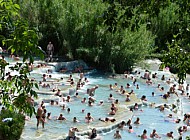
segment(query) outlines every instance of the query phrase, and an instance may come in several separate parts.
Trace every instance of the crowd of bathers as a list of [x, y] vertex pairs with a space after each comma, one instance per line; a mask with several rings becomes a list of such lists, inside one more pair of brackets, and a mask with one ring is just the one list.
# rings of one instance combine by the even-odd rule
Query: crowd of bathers
[[[144, 79], [146, 84], [151, 86], [153, 83], [152, 79], [158, 78], [157, 73], [150, 74], [149, 70], [145, 70], [143, 77], [140, 72], [135, 71], [133, 75], [125, 72], [123, 77], [131, 80], [133, 84], [127, 83], [119, 86], [116, 82], [114, 85], [110, 84], [108, 86], [109, 90], [114, 90], [116, 94], [124, 95], [125, 99], [125, 102], [129, 102], [132, 100], [131, 97], [132, 94], [135, 94], [133, 88], [140, 89], [138, 82], [137, 83], [138, 78]], [[166, 100], [171, 97], [171, 94], [176, 95], [177, 98], [184, 96], [190, 99], [189, 92], [188, 94], [189, 88], [189, 84], [186, 84], [186, 86], [174, 84], [171, 78], [166, 79], [164, 74], [162, 75], [160, 80], [164, 83], [170, 85], [169, 91], [165, 91], [164, 87], [159, 82], [156, 87], [156, 88], [162, 92], [161, 98]], [[54, 96], [59, 96], [63, 102], [70, 102], [74, 100], [73, 98], [77, 98], [79, 95], [77, 91], [85, 86], [85, 84], [89, 82], [85, 76], [84, 78], [84, 73], [79, 73], [79, 77], [77, 82], [74, 82], [77, 80], [73, 78], [72, 74], [70, 74], [66, 82], [69, 85], [77, 89], [72, 97], [68, 95], [64, 97], [61, 93], [61, 91], [58, 87], [52, 89], [53, 92], [55, 92]], [[111, 103], [110, 107], [110, 111], [108, 113], [109, 117], [102, 118], [98, 118], [99, 121], [106, 122], [114, 122], [117, 120], [114, 117], [118, 110], [117, 104], [119, 104], [119, 100], [115, 98], [113, 94], [109, 94], [107, 101]], [[97, 85], [93, 87], [86, 90], [86, 94], [90, 95], [87, 100], [86, 97], [82, 98], [81, 103], [85, 104], [85, 103], [89, 106], [100, 105], [104, 105], [104, 100], [101, 100], [97, 103], [94, 97], [95, 91], [100, 87]], [[141, 124], [139, 116], [133, 123], [131, 119], [126, 122], [122, 121], [115, 133], [113, 138], [120, 138], [122, 137], [118, 129], [128, 128], [127, 129], [130, 134], [134, 132], [132, 124], [138, 125]], [[184, 125], [179, 127], [178, 131], [180, 136], [187, 131], [187, 128], [190, 124], [190, 114], [185, 114], [183, 119]], [[45, 116], [47, 119], [51, 119], [51, 113], [49, 112], [46, 117], [46, 110], [42, 103], [38, 109], [43, 111], [40, 112], [41, 116], [41, 120], [37, 116], [37, 120], [42, 121], [42, 125], [44, 128]], [[153, 103], [148, 105], [153, 106], [156, 108], [159, 108], [159, 111], [163, 111], [170, 106], [165, 104], [157, 106]], [[88, 123], [94, 121], [94, 117], [92, 117], [89, 111], [84, 118], [85, 122]], [[154, 128], [149, 137], [152, 138], [160, 138], [160, 137]], [[51, 78], [51, 76], [44, 74], [40, 83], [39, 81], [39, 85], [46, 82], [47, 78]], [[146, 128], [142, 133], [142, 135], [137, 135], [143, 139], [148, 139], [147, 132]], [[129, 111], [135, 111], [140, 109], [137, 103], [135, 103], [134, 106], [129, 108]], [[60, 115], [55, 119], [60, 120], [68, 120], [62, 114], [58, 114]], [[70, 108], [63, 104], [61, 104], [63, 110], [67, 109], [68, 114], [70, 112]], [[59, 105], [58, 101], [51, 100], [50, 105]], [[147, 102], [146, 95], [142, 95], [141, 100], [143, 102]], [[173, 132], [168, 132], [165, 136], [173, 138]], [[73, 117], [73, 122], [81, 122], [77, 118], [77, 116]], [[173, 122], [180, 123], [181, 119], [177, 119]], [[168, 117], [172, 118], [172, 114], [168, 114]], [[49, 85], [45, 88], [51, 88], [51, 85]], [[152, 92], [152, 96], [156, 96], [154, 92]], [[83, 114], [85, 111], [83, 108], [82, 110]], [[37, 121], [37, 127], [40, 123]], [[112, 77], [110, 78], [117, 78], [117, 76]], [[171, 105], [171, 108], [175, 105]]]
[[[91, 88], [86, 89], [86, 94], [90, 95], [87, 99], [86, 97], [79, 98], [79, 94], [77, 91], [85, 87], [86, 84], [88, 84], [89, 80], [88, 78], [84, 76], [84, 73], [80, 72], [77, 78], [70, 74], [66, 81], [62, 78], [58, 79], [52, 78], [52, 70], [48, 69], [46, 74], [42, 74], [42, 80], [38, 82], [41, 87], [53, 92], [54, 96], [58, 96], [59, 100], [50, 100], [49, 105], [54, 106], [56, 105], [61, 107], [62, 110], [66, 110], [68, 114], [71, 112], [71, 108], [65, 103], [74, 102], [76, 98], [81, 100], [81, 104], [85, 104], [89, 106], [104, 106], [105, 101], [110, 103], [110, 110], [108, 110], [107, 117], [103, 118], [94, 118], [91, 114], [91, 112], [87, 112], [84, 118], [85, 123], [90, 123], [96, 120], [103, 122], [112, 122], [110, 123], [118, 122], [117, 118], [113, 117], [118, 113], [119, 108], [117, 105], [121, 103], [118, 99], [114, 97], [114, 94], [119, 94], [124, 97], [124, 102], [129, 102], [129, 103], [133, 100], [132, 95], [135, 95], [134, 88], [138, 90], [140, 87], [137, 80], [141, 79], [150, 86], [156, 83], [154, 79], [158, 79], [159, 77], [157, 73], [150, 73], [147, 69], [142, 75], [140, 71], [136, 71], [132, 74], [125, 72], [122, 76], [122, 78], [131, 80], [131, 85], [129, 81], [123, 85], [118, 85], [118, 83], [111, 84], [107, 85], [109, 90], [115, 92], [110, 93], [107, 99], [103, 99], [98, 102], [94, 96], [97, 90], [100, 89], [99, 85], [92, 86]], [[159, 80], [164, 81], [161, 83], [157, 83], [156, 88], [163, 94], [159, 97], [165, 100], [170, 99], [174, 95], [178, 98], [186, 98], [190, 100], [189, 89], [189, 84], [184, 85], [182, 84], [175, 84], [173, 78], [168, 78], [167, 79], [165, 75], [161, 75], [161, 77]], [[57, 120], [66, 121], [70, 118], [66, 118], [62, 112], [56, 117], [52, 117], [52, 113], [47, 110], [43, 100], [38, 106], [36, 117], [37, 121], [37, 128], [41, 122], [43, 129], [46, 121], [54, 119]], [[126, 129], [130, 133], [134, 133], [133, 125], [137, 125], [141, 124], [139, 116], [134, 122], [131, 118], [126, 121], [121, 121], [113, 137], [117, 139], [123, 137], [120, 133], [120, 129]], [[182, 121], [182, 125], [178, 129], [179, 135], [181, 136], [189, 129], [187, 129], [190, 125], [190, 113], [185, 113], [183, 119], [175, 119], [174, 123], [181, 123]], [[154, 128], [148, 137], [146, 129], [144, 129], [141, 135], [137, 135], [142, 139], [153, 138], [160, 138], [160, 136]], [[157, 106], [153, 103], [148, 104], [153, 107], [158, 108], [158, 110], [162, 112], [167, 109], [172, 109], [173, 113], [177, 113], [173, 110], [175, 109], [174, 105], [169, 105], [165, 104]], [[63, 84], [75, 89], [74, 95], [63, 95], [62, 89], [58, 87]], [[140, 111], [138, 103], [136, 103], [129, 108], [129, 112]], [[74, 123], [78, 123], [83, 120], [78, 120], [77, 115], [71, 119]], [[146, 95], [145, 94], [140, 98], [142, 102], [148, 102]], [[47, 67], [47, 64], [38, 64], [35, 68]], [[173, 132], [168, 132], [165, 136], [173, 138]], [[29, 97], [27, 101], [34, 105], [34, 99]], [[7, 72], [7, 80], [11, 79], [11, 74]], [[121, 78], [121, 76], [113, 75], [109, 78]], [[168, 85], [169, 89], [167, 92], [163, 85], [163, 84]], [[96, 131], [95, 127], [92, 132], [94, 137], [98, 136], [94, 134]], [[168, 114], [167, 118], [172, 118], [173, 116], [172, 114]], [[81, 109], [81, 113], [85, 113], [85, 109]], [[156, 93], [152, 92], [152, 97], [154, 97]], [[30, 64], [32, 70], [34, 66]], [[31, 80], [35, 81], [35, 78], [31, 79]], [[53, 82], [48, 82], [50, 80]]]

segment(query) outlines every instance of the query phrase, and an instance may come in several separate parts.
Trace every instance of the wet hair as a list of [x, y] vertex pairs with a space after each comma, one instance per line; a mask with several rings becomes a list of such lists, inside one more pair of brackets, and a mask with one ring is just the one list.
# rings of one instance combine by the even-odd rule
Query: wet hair
[[106, 116], [105, 121], [109, 121], [109, 117], [108, 119]]
[[133, 112], [133, 108], [129, 108], [131, 109], [129, 110]]
[[70, 112], [70, 108], [68, 108], [67, 111]]
[[131, 121], [131, 119], [130, 119], [127, 121], [127, 125], [130, 125]]
[[146, 96], [144, 94], [141, 98], [141, 100], [147, 99], [146, 98]]
[[88, 101], [88, 104], [91, 105], [93, 103], [90, 101]]
[[178, 123], [182, 120], [180, 119], [178, 119], [177, 118], [176, 123]]
[[145, 135], [147, 132], [147, 130], [145, 128], [143, 132]]
[[125, 121], [122, 121], [121, 124], [124, 125], [125, 125]]
[[120, 100], [116, 99], [115, 102], [118, 102]]
[[116, 121], [116, 119], [112, 119], [109, 121], [114, 122]]

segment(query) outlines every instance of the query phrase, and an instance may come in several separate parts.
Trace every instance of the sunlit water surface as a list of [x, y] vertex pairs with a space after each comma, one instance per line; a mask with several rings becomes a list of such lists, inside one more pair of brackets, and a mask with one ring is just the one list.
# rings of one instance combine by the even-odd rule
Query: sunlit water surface
[[[156, 105], [163, 104], [171, 104], [176, 101], [176, 97], [174, 96], [167, 100], [162, 99], [161, 96], [169, 89], [169, 85], [164, 82], [160, 80], [162, 75], [165, 74], [166, 78], [173, 78], [169, 72], [157, 71], [159, 77], [153, 80], [153, 85], [147, 85], [144, 80], [139, 78], [143, 73], [140, 75], [134, 75], [137, 79], [137, 83], [140, 87], [140, 89], [136, 89], [136, 87], [132, 85], [132, 81], [130, 77], [126, 79], [123, 75], [118, 75], [117, 78], [111, 78], [101, 73], [96, 72], [91, 72], [85, 73], [85, 77], [87, 77], [89, 81], [85, 86], [78, 90], [79, 96], [78, 98], [72, 97], [72, 102], [66, 103], [66, 107], [71, 109], [70, 113], [67, 113], [67, 110], [62, 110], [61, 106], [52, 106], [48, 103], [45, 103], [47, 112], [51, 112], [52, 120], [48, 120], [45, 124], [45, 128], [43, 130], [40, 123], [39, 129], [37, 129], [36, 124], [36, 119], [34, 114], [31, 119], [26, 122], [21, 139], [24, 140], [42, 140], [63, 139], [67, 136], [69, 128], [73, 126], [81, 128], [88, 130], [93, 127], [93, 124], [98, 124], [105, 123], [100, 121], [97, 119], [108, 117], [108, 113], [110, 109], [110, 103], [108, 99], [109, 95], [112, 94], [114, 98], [119, 100], [120, 104], [119, 105], [123, 107], [122, 114], [127, 114], [122, 119], [127, 121], [128, 117], [129, 118], [128, 114], [129, 110], [126, 105], [125, 100], [125, 96], [119, 94], [113, 90], [108, 89], [110, 84], [118, 83], [119, 88], [122, 84], [125, 88], [127, 83], [128, 83], [132, 86], [128, 89], [124, 89], [129, 92], [132, 88], [139, 99], [142, 95], [146, 95], [147, 99], [149, 103], [155, 103]], [[144, 129], [146, 129], [148, 133], [146, 134], [149, 136], [153, 129], [156, 129], [158, 134], [162, 137], [163, 140], [167, 139], [165, 135], [168, 132], [173, 131], [175, 138], [179, 136], [177, 129], [180, 126], [184, 125], [183, 121], [178, 124], [174, 123], [174, 119], [179, 118], [182, 120], [184, 113], [190, 112], [190, 100], [185, 97], [180, 96], [180, 101], [182, 101], [179, 105], [180, 111], [176, 114], [168, 110], [161, 112], [156, 108], [147, 106], [142, 106], [141, 111], [133, 111], [132, 122], [134, 122], [138, 116], [141, 122], [141, 125], [133, 125], [134, 133], [127, 133], [127, 126], [122, 130], [120, 130], [123, 139], [132, 140], [140, 139], [137, 135], [141, 135]], [[36, 68], [31, 72], [30, 77], [35, 79], [38, 82], [42, 80], [42, 75], [46, 73], [48, 69], [53, 70], [52, 77], [49, 81], [51, 88], [55, 85], [51, 85], [51, 83], [56, 81], [63, 77], [64, 81], [69, 78], [69, 74], [65, 74], [54, 72], [55, 68], [53, 66], [49, 66], [44, 68]], [[45, 94], [38, 94], [39, 98], [35, 100], [39, 105], [42, 100], [48, 101], [53, 100], [59, 101], [58, 97], [53, 95], [49, 88], [44, 88], [40, 87], [37, 91]], [[94, 86], [99, 84], [99, 88], [96, 90], [94, 98], [96, 98], [96, 101], [92, 107], [91, 107], [86, 104], [82, 104], [81, 101], [85, 96], [88, 100], [88, 94], [86, 94], [86, 89]], [[105, 140], [111, 140], [116, 130], [114, 129], [108, 132], [100, 134], [101, 138]], [[70, 89], [73, 89], [67, 85], [66, 82], [59, 82], [58, 87], [62, 90], [64, 94], [68, 94]], [[86, 123], [84, 118], [87, 112], [90, 112], [93, 117], [95, 118], [94, 122]], [[67, 120], [65, 121], [59, 121], [55, 119], [62, 113]], [[165, 88], [164, 92], [162, 92], [156, 88], [158, 83]], [[104, 105], [102, 107], [97, 105], [101, 99], [104, 101]], [[81, 122], [75, 123], [72, 122], [73, 117], [78, 117], [76, 118]], [[170, 119], [166, 117], [170, 113], [174, 114], [174, 118]], [[79, 78], [79, 74], [73, 74], [75, 81]], [[188, 135], [190, 135], [190, 131], [183, 134], [183, 139]], [[10, 65], [15, 62], [10, 59], [6, 58], [6, 60], [10, 62]], [[154, 92], [156, 96], [152, 97], [152, 92]], [[81, 111], [83, 108], [85, 111], [83, 114]], [[37, 111], [37, 105], [36, 108]]]

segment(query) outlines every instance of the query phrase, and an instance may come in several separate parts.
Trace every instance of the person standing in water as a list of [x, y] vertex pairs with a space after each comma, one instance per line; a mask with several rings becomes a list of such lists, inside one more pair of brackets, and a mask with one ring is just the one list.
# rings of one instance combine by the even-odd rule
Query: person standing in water
[[36, 120], [37, 118], [37, 129], [38, 127], [40, 122], [42, 122], [42, 126], [44, 129], [44, 122], [45, 122], [42, 115], [43, 115], [43, 111], [45, 108], [45, 106], [40, 106], [37, 111]]

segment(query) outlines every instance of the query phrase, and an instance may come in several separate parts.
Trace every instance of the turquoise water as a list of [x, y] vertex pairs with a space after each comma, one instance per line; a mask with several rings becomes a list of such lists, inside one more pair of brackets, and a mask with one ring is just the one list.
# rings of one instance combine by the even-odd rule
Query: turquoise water
[[[174, 123], [172, 119], [170, 120], [164, 116], [168, 114], [164, 114], [160, 112], [159, 111], [152, 108], [149, 108], [145, 107], [147, 108], [142, 108], [143, 110], [143, 112], [136, 112], [133, 118], [132, 122], [134, 122], [138, 116], [140, 118], [141, 124], [139, 125], [133, 125], [133, 127], [134, 133], [128, 133], [127, 128], [126, 126], [123, 130], [120, 130], [122, 137], [122, 139], [128, 139], [132, 140], [141, 139], [137, 136], [140, 135], [141, 135], [144, 129], [146, 129], [148, 138], [153, 129], [156, 129], [158, 134], [158, 135], [162, 137], [161, 139], [165, 140], [168, 138], [165, 136], [167, 132], [174, 131], [174, 136], [178, 136], [176, 129], [176, 128], [181, 125], [179, 124]], [[112, 130], [114, 131], [110, 133], [105, 136], [104, 135], [104, 139], [109, 140], [113, 139], [113, 136], [115, 132], [115, 130]], [[166, 119], [166, 121], [163, 120]]]
[[[86, 129], [91, 128], [93, 124], [100, 123], [97, 118], [104, 118], [108, 116], [107, 114], [109, 111], [110, 103], [108, 99], [109, 94], [113, 94], [114, 98], [119, 100], [121, 106], [123, 103], [125, 108], [125, 96], [121, 95], [116, 92], [109, 89], [109, 84], [113, 84], [117, 82], [119, 88], [121, 85], [125, 86], [128, 82], [131, 86], [131, 88], [125, 90], [129, 92], [132, 88], [136, 94], [139, 99], [142, 95], [146, 95], [148, 102], [153, 102], [157, 104], [165, 103], [170, 104], [174, 103], [176, 97], [174, 96], [167, 100], [162, 99], [161, 97], [170, 87], [160, 80], [155, 81], [155, 84], [151, 85], [147, 85], [143, 79], [136, 80], [140, 87], [140, 89], [136, 89], [136, 87], [132, 85], [132, 79], [125, 79], [121, 76], [115, 79], [110, 78], [104, 75], [90, 74], [92, 75], [88, 75], [89, 83], [85, 87], [78, 91], [80, 97], [79, 99], [75, 99], [70, 103], [67, 104], [68, 107], [70, 107], [71, 111], [69, 114], [65, 111], [61, 111], [60, 107], [48, 106], [46, 107], [48, 111], [55, 115], [57, 115], [62, 112], [67, 119], [67, 122], [62, 122], [58, 123], [57, 121], [49, 122], [45, 125], [45, 130], [41, 130], [44, 135], [47, 135], [46, 129], [51, 129], [51, 130], [47, 130], [49, 137], [61, 139], [63, 135], [67, 135], [68, 129], [72, 126], [76, 126], [76, 124], [72, 123], [72, 118], [75, 117], [80, 121], [80, 125], [82, 124]], [[156, 129], [158, 134], [163, 138], [161, 139], [167, 139], [165, 135], [167, 132], [174, 131], [174, 136], [178, 137], [177, 128], [184, 123], [176, 124], [173, 119], [169, 120], [166, 116], [172, 111], [166, 111], [163, 113], [157, 109], [149, 107], [144, 106], [141, 111], [134, 112], [133, 121], [139, 116], [142, 124], [138, 126], [134, 126], [134, 133], [132, 134], [128, 133], [127, 130], [121, 130], [121, 134], [123, 139], [127, 138], [132, 140], [135, 139], [141, 139], [137, 136], [140, 135], [145, 128], [148, 132], [148, 137], [152, 130]], [[88, 105], [79, 103], [83, 97], [89, 98], [87, 94], [85, 94], [87, 88], [94, 86], [95, 85], [100, 85], [96, 92], [94, 97], [97, 101], [93, 107], [89, 107]], [[84, 120], [84, 116], [86, 115], [86, 112], [90, 112], [95, 119], [95, 121], [90, 124], [86, 124]], [[103, 139], [108, 140], [112, 139], [115, 132], [115, 129], [108, 132], [100, 134]], [[188, 100], [184, 99], [183, 106], [184, 112], [188, 112], [189, 110], [187, 106]], [[157, 83], [159, 83], [163, 86], [165, 90], [164, 92], [157, 89]], [[104, 106], [96, 106], [100, 100], [104, 100]], [[182, 114], [176, 114], [172, 113], [176, 116], [173, 118], [177, 118], [178, 115], [182, 120]], [[81, 109], [85, 109], [85, 114], [81, 113]], [[155, 92], [155, 96], [152, 98], [152, 92]], [[44, 97], [44, 95], [39, 95], [40, 99]], [[124, 112], [127, 116], [128, 109]], [[31, 126], [26, 126], [26, 131]], [[40, 139], [44, 139], [44, 136], [41, 136]], [[123, 119], [127, 121], [127, 117]], [[35, 126], [35, 119], [33, 124]], [[76, 74], [75, 77], [79, 77]], [[54, 126], [52, 131], [52, 125]], [[127, 129], [127, 127], [124, 128]], [[55, 127], [54, 125], [55, 122]]]
[[[54, 72], [54, 67], [52, 66], [41, 68], [37, 68], [32, 71], [30, 77], [35, 79], [38, 82], [42, 80], [42, 75], [45, 74], [50, 75], [46, 73], [49, 68], [53, 71], [52, 75], [52, 79], [48, 79], [46, 83], [50, 83], [50, 88], [44, 88], [40, 87], [38, 93], [49, 93], [47, 94], [38, 94], [39, 98], [35, 100], [38, 105], [42, 101], [46, 101], [45, 105], [47, 110], [47, 112], [51, 112], [52, 119], [47, 121], [43, 130], [40, 123], [38, 130], [36, 127], [36, 119], [34, 115], [30, 120], [26, 121], [26, 123], [21, 139], [26, 140], [50, 140], [55, 139], [59, 140], [63, 139], [67, 136], [69, 128], [73, 126], [77, 127], [81, 130], [89, 130], [94, 127], [98, 125], [97, 129], [105, 127], [105, 123], [98, 120], [100, 118], [111, 117], [107, 114], [110, 112], [111, 103], [113, 103], [108, 99], [110, 94], [112, 94], [114, 98], [119, 100], [119, 104], [117, 106], [121, 108], [118, 112], [114, 117], [119, 118], [126, 121], [131, 117], [129, 114], [129, 109], [126, 104], [125, 101], [126, 96], [120, 94], [114, 90], [109, 90], [109, 84], [113, 84], [118, 83], [118, 88], [122, 85], [124, 86], [125, 90], [129, 92], [133, 89], [135, 94], [139, 99], [143, 95], [145, 95], [149, 103], [155, 103], [155, 106], [162, 104], [174, 104], [176, 101], [176, 96], [172, 96], [167, 100], [162, 99], [161, 96], [168, 91], [169, 87], [165, 82], [160, 80], [161, 76], [164, 74], [166, 75], [166, 79], [171, 78], [171, 74], [166, 72], [158, 72], [158, 78], [153, 80], [153, 85], [147, 85], [144, 80], [139, 78], [141, 75], [131, 75], [137, 77], [137, 83], [140, 87], [140, 89], [136, 89], [136, 86], [133, 85], [130, 76], [126, 79], [123, 75], [117, 75], [117, 78], [111, 78], [108, 76], [101, 73], [92, 72], [85, 74], [89, 81], [84, 87], [77, 91], [79, 93], [79, 97], [77, 98], [71, 95], [71, 102], [66, 102], [66, 110], [62, 110], [62, 106], [58, 105], [51, 106], [49, 103], [50, 100], [60, 101], [59, 97], [55, 96], [51, 89], [56, 85], [52, 85], [52, 82], [56, 83], [59, 80], [57, 87], [63, 90], [61, 91], [65, 96], [69, 94], [69, 90], [74, 88], [66, 84], [66, 80], [69, 76], [69, 74], [65, 74]], [[124, 127], [124, 130], [120, 130], [123, 139], [132, 140], [140, 139], [137, 135], [141, 135], [144, 129], [146, 129], [148, 133], [147, 132], [148, 138], [153, 129], [156, 129], [158, 134], [162, 137], [163, 140], [167, 139], [165, 135], [168, 132], [173, 131], [175, 137], [178, 137], [177, 128], [180, 126], [184, 125], [183, 121], [178, 124], [174, 123], [174, 119], [178, 118], [183, 119], [184, 113], [190, 112], [190, 100], [183, 96], [180, 96], [180, 101], [183, 101], [178, 105], [182, 110], [176, 114], [169, 110], [165, 110], [164, 112], [160, 112], [157, 108], [146, 106], [142, 106], [140, 111], [134, 111], [132, 117], [132, 122], [134, 122], [139, 116], [141, 124], [139, 125], [133, 125], [134, 133], [127, 133], [127, 126]], [[84, 97], [88, 99], [89, 96], [86, 93], [87, 88], [90, 88], [96, 85], [99, 85], [99, 87], [96, 91], [94, 97], [96, 100], [93, 106], [88, 106], [87, 103], [83, 104], [82, 105], [81, 101]], [[101, 139], [108, 140], [112, 140], [116, 129], [110, 129], [108, 132], [100, 133]], [[86, 123], [84, 118], [89, 111], [94, 118], [94, 121], [90, 123]], [[55, 120], [61, 112], [67, 120], [65, 121], [61, 121]], [[79, 78], [79, 74], [72, 74], [76, 83]], [[163, 88], [164, 86], [164, 91], [160, 91], [157, 87], [159, 82]], [[77, 117], [79, 121], [77, 124], [72, 122], [73, 117]], [[166, 116], [171, 113], [175, 116], [171, 119]], [[128, 82], [132, 86], [128, 89], [125, 88]], [[101, 99], [105, 103], [101, 106], [98, 105]], [[188, 132], [184, 133], [184, 137], [190, 134], [189, 130]], [[156, 96], [152, 97], [152, 92], [154, 92]], [[70, 108], [70, 113], [67, 112], [67, 108]], [[64, 80], [60, 81], [61, 76]], [[85, 109], [84, 113], [81, 112]], [[119, 122], [120, 120], [116, 120]]]

